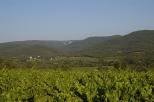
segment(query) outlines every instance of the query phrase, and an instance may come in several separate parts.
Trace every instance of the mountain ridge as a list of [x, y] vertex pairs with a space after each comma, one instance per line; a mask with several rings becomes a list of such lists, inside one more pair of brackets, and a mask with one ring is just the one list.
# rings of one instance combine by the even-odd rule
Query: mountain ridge
[[49, 40], [34, 40], [18, 41], [2, 43], [0, 43], [0, 56], [31, 56], [35, 55], [44, 56], [86, 56], [101, 57], [99, 56], [106, 57], [121, 56], [125, 55], [129, 52], [139, 51], [143, 51], [148, 54], [150, 53], [154, 54], [154, 30], [142, 30], [138, 31], [135, 31], [126, 35], [119, 35], [96, 37], [98, 36], [93, 37], [89, 37], [85, 39], [81, 40], [67, 40], [63, 41]]

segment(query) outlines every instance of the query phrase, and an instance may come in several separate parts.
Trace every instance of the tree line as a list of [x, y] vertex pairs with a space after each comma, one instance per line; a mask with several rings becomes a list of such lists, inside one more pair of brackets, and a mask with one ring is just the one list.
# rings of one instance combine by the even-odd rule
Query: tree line
[[141, 56], [127, 55], [129, 56], [122, 57], [120, 58], [107, 60], [107, 59], [101, 57], [97, 58], [93, 58], [75, 57], [59, 57], [43, 58], [39, 56], [35, 57], [21, 58], [12, 57], [14, 58], [0, 58], [0, 68], [9, 68], [7, 69], [16, 68], [64, 68], [81, 67], [96, 67], [99, 69], [111, 68], [122, 69], [130, 68], [135, 69], [141, 70], [150, 68], [154, 66], [154, 60], [151, 58], [146, 56], [146, 57]]

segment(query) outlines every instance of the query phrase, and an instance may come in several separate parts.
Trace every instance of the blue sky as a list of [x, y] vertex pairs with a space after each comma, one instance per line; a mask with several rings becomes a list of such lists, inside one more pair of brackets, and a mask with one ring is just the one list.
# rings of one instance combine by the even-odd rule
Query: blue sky
[[133, 31], [147, 29], [154, 29], [154, 0], [0, 0], [0, 42], [12, 41], [23, 40], [62, 40], [79, 39], [83, 39], [90, 36], [106, 36], [118, 34], [126, 34]]

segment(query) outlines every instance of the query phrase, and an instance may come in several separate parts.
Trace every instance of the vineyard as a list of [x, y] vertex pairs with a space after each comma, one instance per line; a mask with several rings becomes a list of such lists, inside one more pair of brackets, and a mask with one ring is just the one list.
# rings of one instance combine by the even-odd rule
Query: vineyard
[[66, 70], [58, 70], [46, 69], [42, 70], [31, 69], [13, 70], [15, 69], [9, 70], [4, 69], [0, 71], [0, 102], [15, 102], [13, 101], [22, 102], [65, 102], [63, 101], [70, 102], [121, 102], [134, 102], [134, 101], [138, 102], [140, 101], [145, 102], [150, 102], [154, 101], [154, 76], [153, 72], [148, 71], [146, 72], [139, 72], [127, 70], [128, 71], [120, 70], [113, 70], [99, 71], [95, 69], [87, 70], [81, 70], [77, 69], [71, 70], [64, 71]]

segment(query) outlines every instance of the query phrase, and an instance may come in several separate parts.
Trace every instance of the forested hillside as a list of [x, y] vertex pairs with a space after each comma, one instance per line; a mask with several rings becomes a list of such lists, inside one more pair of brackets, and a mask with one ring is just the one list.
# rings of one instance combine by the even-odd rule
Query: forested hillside
[[142, 30], [144, 31], [139, 31], [133, 32], [129, 34], [122, 36], [118, 35], [103, 37], [90, 37], [83, 40], [60, 41], [41, 41], [37, 40], [25, 41], [18, 41], [14, 42], [2, 43], [0, 45], [0, 56], [8, 57], [13, 56], [11, 57], [20, 56], [32, 56], [36, 55], [43, 56], [87, 56], [99, 57], [97, 56], [108, 57], [123, 56], [127, 55], [131, 53], [140, 53], [148, 55], [146, 56], [150, 56], [154, 55], [154, 31], [152, 30]]

